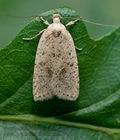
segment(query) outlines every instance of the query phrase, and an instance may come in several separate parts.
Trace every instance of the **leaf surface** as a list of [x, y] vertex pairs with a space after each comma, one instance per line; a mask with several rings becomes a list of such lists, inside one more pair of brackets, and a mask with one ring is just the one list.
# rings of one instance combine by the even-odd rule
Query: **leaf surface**
[[[9, 45], [0, 50], [0, 122], [0, 128], [1, 132], [0, 137], [1, 140], [9, 140], [7, 139], [18, 140], [20, 139], [25, 140], [53, 139], [68, 139], [72, 140], [76, 139], [85, 140], [115, 140], [120, 139], [120, 89], [119, 91], [120, 85], [120, 28], [96, 41], [92, 40], [89, 35], [86, 28], [85, 24], [81, 20], [71, 27], [67, 28], [72, 35], [76, 48], [82, 48], [82, 51], [76, 50], [77, 55], [78, 59], [80, 79], [80, 94], [78, 99], [73, 102], [69, 101], [65, 101], [54, 98], [50, 100], [42, 102], [34, 102], [32, 95], [32, 78], [36, 51], [39, 40], [39, 37], [31, 41], [25, 41], [21, 38], [26, 37], [31, 37], [47, 27], [37, 18], [29, 23], [16, 37]], [[72, 9], [65, 8], [57, 9], [57, 10], [62, 16], [61, 22], [64, 24], [79, 17], [75, 13]], [[52, 24], [52, 14], [55, 12], [52, 10], [42, 14], [45, 18], [47, 20]], [[40, 117], [38, 116], [50, 116], [53, 118]]]

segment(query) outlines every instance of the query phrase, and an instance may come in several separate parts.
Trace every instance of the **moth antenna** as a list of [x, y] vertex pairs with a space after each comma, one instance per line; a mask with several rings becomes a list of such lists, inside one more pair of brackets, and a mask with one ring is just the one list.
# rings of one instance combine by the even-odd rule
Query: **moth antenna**
[[[98, 26], [102, 26], [115, 28], [119, 26], [119, 25], [105, 24], [96, 22], [86, 19], [83, 17], [79, 17], [81, 20], [87, 23], [93, 24]], [[26, 16], [17, 16], [11, 15], [5, 14], [7, 15], [0, 15], [0, 16], [5, 17], [18, 18], [32, 18], [41, 17], [40, 15]], [[60, 13], [56, 10], [54, 10], [54, 14], [57, 14]], [[65, 16], [62, 16], [60, 15], [61, 18]], [[48, 16], [41, 16], [43, 17], [47, 17]]]
[[96, 22], [89, 20], [82, 18], [84, 19], [80, 19], [83, 21], [87, 23], [93, 24], [99, 26], [100, 26], [113, 27], [114, 28], [119, 27], [117, 25], [105, 24]]

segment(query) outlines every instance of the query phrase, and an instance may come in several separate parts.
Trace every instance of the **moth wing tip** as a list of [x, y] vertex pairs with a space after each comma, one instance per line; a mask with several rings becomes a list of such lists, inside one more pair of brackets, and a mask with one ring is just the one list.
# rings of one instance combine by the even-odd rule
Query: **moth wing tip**
[[35, 102], [39, 101], [43, 101], [48, 100], [53, 98], [53, 96], [34, 96], [33, 98]]

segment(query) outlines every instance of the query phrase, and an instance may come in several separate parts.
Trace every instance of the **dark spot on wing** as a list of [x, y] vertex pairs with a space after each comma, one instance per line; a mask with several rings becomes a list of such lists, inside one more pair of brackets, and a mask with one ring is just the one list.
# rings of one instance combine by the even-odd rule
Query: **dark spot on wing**
[[47, 67], [46, 69], [50, 79], [51, 77], [52, 79], [53, 73], [53, 71], [49, 68]]
[[60, 72], [60, 74], [65, 74], [66, 73], [66, 69], [64, 67]]
[[54, 36], [55, 37], [59, 37], [61, 33], [61, 31], [54, 30], [52, 33]]
[[70, 68], [71, 67], [75, 64], [72, 64], [74, 63], [70, 64]]
[[43, 50], [42, 55], [44, 55], [44, 51]]
[[55, 53], [52, 53], [53, 57], [55, 57]]

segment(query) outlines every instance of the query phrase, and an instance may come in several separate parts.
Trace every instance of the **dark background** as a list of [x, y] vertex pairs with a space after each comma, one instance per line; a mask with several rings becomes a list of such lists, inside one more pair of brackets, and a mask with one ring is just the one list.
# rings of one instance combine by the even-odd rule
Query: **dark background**
[[[120, 25], [120, 15], [119, 17], [120, 9], [120, 0], [0, 0], [0, 47], [3, 47], [9, 43], [16, 35], [31, 19], [27, 18], [14, 18], [4, 15], [20, 16], [24, 17], [25, 16], [30, 16], [39, 15], [39, 14], [48, 10], [57, 8], [62, 7], [68, 7], [72, 8], [77, 11], [78, 14], [84, 18], [84, 17], [89, 20], [106, 24], [111, 24]], [[88, 31], [92, 38], [97, 39], [110, 32], [116, 29], [111, 27], [98, 26], [90, 24], [86, 24], [87, 26]]]

